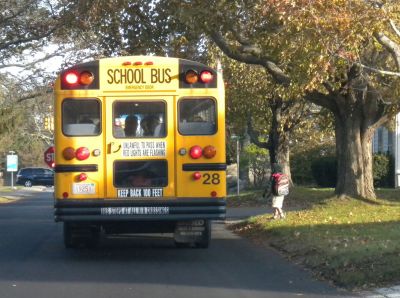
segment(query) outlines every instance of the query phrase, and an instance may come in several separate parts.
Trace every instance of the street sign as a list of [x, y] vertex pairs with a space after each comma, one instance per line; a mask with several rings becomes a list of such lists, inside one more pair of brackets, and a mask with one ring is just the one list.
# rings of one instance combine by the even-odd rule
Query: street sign
[[49, 167], [54, 168], [55, 164], [54, 157], [55, 153], [54, 146], [50, 146], [44, 153], [44, 161]]
[[18, 169], [18, 155], [7, 155], [7, 171], [10, 172], [16, 172]]

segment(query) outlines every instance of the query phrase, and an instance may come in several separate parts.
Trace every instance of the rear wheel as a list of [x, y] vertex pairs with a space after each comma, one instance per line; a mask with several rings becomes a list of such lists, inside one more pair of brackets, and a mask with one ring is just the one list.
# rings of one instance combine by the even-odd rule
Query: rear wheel
[[32, 181], [30, 180], [26, 180], [24, 184], [25, 187], [32, 187]]
[[101, 231], [99, 226], [91, 225], [80, 225], [68, 223], [64, 223], [64, 229], [63, 233], [64, 239], [64, 246], [67, 248], [75, 248], [82, 247], [94, 248], [98, 245], [100, 238]]
[[195, 246], [198, 248], [208, 248], [210, 244], [211, 240], [211, 221], [207, 220], [206, 222], [205, 220], [205, 228], [200, 239], [196, 241], [195, 242]]

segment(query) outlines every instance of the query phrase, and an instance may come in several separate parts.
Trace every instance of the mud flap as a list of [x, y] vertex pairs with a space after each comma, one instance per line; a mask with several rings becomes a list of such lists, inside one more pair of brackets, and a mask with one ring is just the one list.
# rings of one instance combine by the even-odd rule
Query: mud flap
[[178, 222], [176, 225], [174, 235], [174, 239], [177, 246], [181, 247], [193, 245], [197, 247], [204, 248], [208, 248], [211, 238], [211, 222], [208, 220], [194, 220], [192, 221], [188, 221]]

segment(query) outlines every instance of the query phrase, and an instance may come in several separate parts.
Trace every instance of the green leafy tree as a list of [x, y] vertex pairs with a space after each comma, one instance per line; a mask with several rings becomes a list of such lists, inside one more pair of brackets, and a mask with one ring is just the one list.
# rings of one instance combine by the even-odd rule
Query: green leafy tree
[[375, 198], [373, 186], [371, 144], [372, 135], [377, 127], [386, 122], [397, 108], [400, 51], [398, 23], [400, 4], [396, 1], [362, 1], [327, 0], [308, 1], [300, 0], [218, 1], [212, 5], [207, 1], [192, 0], [183, 2], [174, 1], [175, 9], [183, 22], [201, 24], [203, 29], [227, 56], [244, 63], [262, 66], [278, 85], [276, 92], [284, 99], [304, 98], [331, 111], [335, 120], [336, 142], [338, 162], [338, 182], [336, 186], [336, 194]]

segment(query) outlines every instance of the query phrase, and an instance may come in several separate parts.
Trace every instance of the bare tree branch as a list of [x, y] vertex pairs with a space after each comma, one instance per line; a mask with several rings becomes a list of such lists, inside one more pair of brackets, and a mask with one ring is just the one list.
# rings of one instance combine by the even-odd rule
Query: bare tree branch
[[381, 45], [382, 45], [391, 53], [396, 65], [397, 70], [400, 70], [400, 47], [397, 43], [392, 40], [386, 35], [382, 33], [375, 33], [374, 35], [375, 37]]
[[361, 64], [360, 65], [360, 66], [366, 69], [382, 75], [385, 76], [385, 75], [389, 76], [393, 76], [400, 77], [400, 72], [396, 72], [383, 70], [378, 69]]
[[391, 26], [393, 30], [399, 38], [400, 36], [400, 31], [397, 27], [393, 20], [391, 20], [389, 21]]
[[238, 49], [234, 49], [228, 44], [224, 38], [220, 33], [216, 31], [211, 31], [210, 35], [212, 39], [227, 56], [235, 60], [249, 64], [260, 65], [264, 67], [267, 71], [274, 79], [277, 83], [286, 86], [288, 86], [290, 82], [289, 76], [284, 73], [273, 61], [267, 58], [263, 58], [250, 54], [243, 53], [238, 51]]

